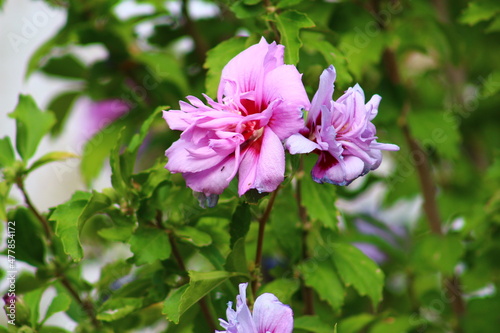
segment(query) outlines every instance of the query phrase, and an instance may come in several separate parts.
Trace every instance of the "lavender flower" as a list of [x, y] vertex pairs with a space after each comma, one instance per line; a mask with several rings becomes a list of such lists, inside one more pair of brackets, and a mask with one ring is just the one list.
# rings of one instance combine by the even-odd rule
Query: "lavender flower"
[[232, 309], [232, 302], [228, 302], [227, 316], [227, 320], [219, 319], [222, 327], [226, 330], [215, 332], [222, 333], [291, 333], [293, 328], [293, 313], [290, 307], [281, 303], [275, 295], [268, 293], [263, 294], [258, 297], [254, 304], [253, 313], [251, 313], [246, 303], [246, 290], [248, 283], [243, 283], [239, 285], [240, 294], [237, 297], [236, 311]]

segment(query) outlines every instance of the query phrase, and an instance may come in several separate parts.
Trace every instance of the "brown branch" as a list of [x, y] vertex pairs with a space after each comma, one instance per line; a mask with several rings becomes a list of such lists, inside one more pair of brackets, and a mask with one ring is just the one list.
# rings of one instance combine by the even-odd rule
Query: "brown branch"
[[260, 270], [261, 266], [264, 236], [265, 226], [270, 216], [277, 194], [280, 188], [279, 186], [271, 195], [267, 206], [262, 216], [259, 220], [259, 228], [258, 233], [256, 253], [254, 269], [254, 279], [252, 282], [252, 291], [253, 297], [255, 300], [257, 290], [260, 286]]
[[97, 320], [92, 302], [86, 300], [82, 300], [78, 293], [73, 287], [67, 278], [63, 273], [60, 273], [59, 276], [61, 283], [72, 296], [81, 307], [87, 314], [95, 328], [99, 328], [101, 326], [99, 321]]
[[[269, 25], [273, 32], [275, 41], [279, 44], [280, 42], [281, 36], [274, 21], [268, 21]], [[265, 8], [267, 12], [272, 13], [276, 10], [274, 6], [273, 8], [271, 1], [269, 0], [264, 0], [263, 3]]]
[[26, 204], [30, 210], [36, 217], [40, 222], [42, 225], [47, 239], [50, 244], [52, 240], [52, 232], [49, 225], [47, 221], [38, 211], [33, 204], [28, 194], [25, 189], [24, 185], [23, 180], [21, 177], [17, 177], [16, 182], [16, 184], [22, 193]]

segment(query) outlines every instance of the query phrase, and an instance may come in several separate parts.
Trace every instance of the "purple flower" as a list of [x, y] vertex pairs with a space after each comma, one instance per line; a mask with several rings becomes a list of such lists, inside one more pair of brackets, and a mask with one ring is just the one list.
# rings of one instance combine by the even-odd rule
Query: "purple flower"
[[313, 178], [318, 183], [329, 183], [339, 185], [347, 185], [357, 178], [378, 167], [382, 160], [381, 150], [399, 150], [398, 145], [377, 143], [376, 129], [372, 121], [378, 113], [378, 107], [381, 99], [380, 95], [374, 95], [365, 105], [365, 97], [362, 88], [356, 84], [353, 88], [349, 88], [336, 102], [332, 99], [336, 74], [335, 67], [331, 66], [322, 72], [318, 90], [313, 99], [306, 123], [306, 128], [301, 130], [300, 134], [294, 134], [286, 142], [287, 149], [293, 154], [315, 152], [320, 156], [311, 173]]
[[232, 309], [232, 302], [228, 302], [227, 317], [227, 321], [219, 319], [221, 325], [226, 331], [215, 331], [221, 333], [291, 333], [293, 328], [293, 313], [290, 307], [281, 303], [275, 295], [268, 293], [263, 294], [258, 297], [254, 303], [253, 314], [250, 311], [246, 303], [246, 290], [248, 283], [243, 283], [239, 285], [240, 294], [237, 297], [236, 311]]
[[128, 103], [119, 99], [105, 99], [107, 100], [95, 101], [97, 102], [92, 101], [89, 107], [89, 113], [86, 117], [86, 123], [83, 127], [85, 139], [89, 139], [102, 129], [111, 123], [130, 111], [130, 107]]
[[239, 181], [238, 192], [240, 196], [250, 189], [255, 189], [261, 192], [270, 192], [276, 189], [284, 179], [285, 157], [282, 141], [300, 130], [303, 126], [301, 109], [309, 107], [309, 102], [301, 80], [301, 75], [294, 66], [284, 64], [283, 59], [284, 46], [274, 43], [268, 44], [263, 37], [259, 43], [248, 48], [232, 59], [223, 69], [218, 90], [217, 102], [205, 95], [208, 105], [192, 95], [187, 97], [189, 103], [180, 101], [180, 110], [164, 111], [164, 118], [171, 129], [184, 131], [179, 138], [165, 153], [168, 158], [167, 169], [174, 173], [183, 173], [187, 186], [209, 198], [222, 193], [238, 172]]

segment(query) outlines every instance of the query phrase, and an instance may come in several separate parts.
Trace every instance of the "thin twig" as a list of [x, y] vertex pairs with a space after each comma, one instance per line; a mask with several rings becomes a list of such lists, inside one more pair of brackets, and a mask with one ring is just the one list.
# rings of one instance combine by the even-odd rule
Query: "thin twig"
[[270, 216], [276, 197], [280, 187], [278, 187], [275, 191], [271, 193], [268, 204], [262, 216], [259, 220], [259, 226], [257, 243], [254, 272], [256, 272], [254, 279], [252, 282], [252, 291], [253, 297], [255, 300], [257, 290], [260, 286], [260, 271], [262, 259], [262, 253], [263, 247], [265, 226]]
[[[280, 43], [281, 36], [279, 32], [275, 23], [276, 22], [270, 21], [269, 20], [269, 24], [273, 32], [275, 38], [275, 42]], [[272, 5], [270, 0], [264, 0], [263, 3], [266, 9], [266, 11], [270, 12], [274, 12], [275, 8]]]
[[66, 289], [73, 297], [76, 301], [87, 314], [95, 328], [99, 328], [101, 326], [99, 321], [97, 319], [95, 314], [93, 305], [90, 301], [86, 300], [85, 301], [81, 299], [81, 298], [77, 292], [73, 287], [65, 275], [61, 273], [59, 276], [61, 283]]
[[26, 204], [31, 211], [36, 217], [39, 220], [43, 227], [46, 237], [49, 242], [49, 244], [52, 240], [52, 233], [49, 225], [47, 221], [38, 211], [34, 206], [28, 194], [25, 189], [24, 185], [23, 180], [20, 176], [16, 179], [16, 183], [18, 187], [22, 193]]

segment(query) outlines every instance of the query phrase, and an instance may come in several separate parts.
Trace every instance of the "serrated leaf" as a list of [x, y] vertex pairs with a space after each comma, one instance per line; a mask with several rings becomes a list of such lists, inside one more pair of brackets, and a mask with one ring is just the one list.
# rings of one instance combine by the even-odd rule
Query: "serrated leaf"
[[71, 297], [66, 294], [57, 294], [51, 302], [46, 312], [45, 317], [42, 322], [42, 324], [49, 318], [56, 313], [65, 311], [69, 309], [71, 302]]
[[361, 296], [367, 295], [372, 301], [374, 308], [382, 299], [382, 292], [384, 284], [384, 275], [381, 269], [368, 257], [355, 247], [349, 244], [338, 243], [330, 245], [332, 252], [331, 258], [341, 278], [346, 286], [353, 286]]
[[15, 155], [13, 147], [11, 141], [10, 137], [5, 137], [1, 139], [0, 140], [0, 168], [12, 166], [14, 164], [15, 160]]
[[223, 271], [199, 272], [189, 271], [190, 283], [178, 289], [168, 296], [164, 303], [163, 314], [167, 315], [167, 319], [178, 325], [181, 316], [191, 307], [211, 291], [230, 277], [238, 276], [238, 274]]
[[299, 329], [304, 330], [308, 332], [319, 333], [332, 333], [334, 326], [331, 324], [326, 323], [319, 318], [319, 316], [302, 316], [294, 319], [294, 329]]
[[129, 241], [131, 246], [131, 250], [134, 254], [134, 258], [137, 265], [150, 264], [158, 260], [165, 260], [171, 255], [171, 248], [169, 238], [165, 230], [151, 228], [139, 227], [131, 237]]
[[298, 279], [290, 279], [280, 278], [272, 281], [266, 284], [261, 288], [259, 289], [258, 294], [260, 295], [264, 293], [271, 293], [275, 295], [282, 303], [287, 304], [291, 304], [293, 295], [299, 290], [300, 284]]
[[193, 227], [188, 226], [179, 227], [174, 230], [175, 234], [180, 240], [191, 244], [198, 247], [202, 247], [210, 245], [212, 243], [212, 239], [210, 235], [204, 232]]
[[232, 58], [245, 49], [246, 38], [240, 37], [234, 37], [220, 43], [215, 47], [208, 51], [204, 67], [208, 70], [205, 83], [208, 96], [216, 96], [222, 70], [224, 67]]
[[315, 26], [314, 22], [305, 14], [294, 10], [290, 10], [280, 13], [275, 14], [276, 25], [281, 35], [281, 42], [285, 47], [285, 63], [295, 65], [299, 62], [299, 50], [302, 46], [302, 42], [300, 36], [300, 30], [304, 28], [310, 28]]
[[[345, 292], [342, 282], [330, 261], [324, 261], [324, 262], [312, 260], [310, 261], [299, 265], [299, 269], [303, 276], [305, 284], [309, 287], [313, 288], [321, 299], [329, 303], [332, 308], [336, 311], [340, 310], [344, 302]], [[328, 280], [328, 284], [324, 282]]]
[[50, 152], [41, 157], [37, 160], [28, 168], [27, 173], [29, 173], [40, 167], [44, 165], [52, 162], [65, 160], [71, 158], [76, 158], [79, 156], [69, 152]]
[[16, 109], [8, 116], [16, 120], [16, 148], [19, 154], [23, 159], [25, 161], [29, 160], [35, 153], [39, 143], [43, 137], [51, 128], [55, 122], [55, 116], [50, 112], [43, 112], [39, 109], [34, 100], [31, 96], [20, 94]]
[[252, 217], [250, 207], [246, 202], [241, 202], [236, 208], [232, 216], [231, 221], [229, 226], [230, 240], [230, 248], [232, 248], [237, 240], [245, 237], [249, 230]]
[[141, 298], [124, 297], [126, 298], [118, 298], [114, 299], [112, 298], [102, 304], [97, 315], [97, 320], [108, 321], [113, 321], [122, 318], [135, 311], [142, 308], [143, 302]]
[[82, 212], [81, 213], [78, 219], [78, 227], [79, 231], [81, 231], [86, 221], [95, 214], [104, 210], [105, 209], [110, 207], [112, 203], [111, 199], [105, 194], [95, 191], [93, 191], [91, 196]]
[[462, 14], [460, 22], [465, 24], [474, 25], [481, 21], [488, 20], [496, 15], [496, 13], [500, 12], [500, 6], [497, 1], [493, 1], [481, 1], [469, 2], [468, 6]]
[[90, 193], [78, 191], [73, 196], [71, 200], [63, 204], [58, 205], [50, 217], [50, 220], [56, 222], [55, 234], [59, 237], [63, 245], [64, 252], [72, 257], [76, 261], [83, 259], [83, 249], [80, 242], [78, 221], [81, 214], [85, 208], [89, 200], [91, 195]]
[[[335, 205], [336, 195], [336, 191], [335, 187], [328, 184], [319, 184], [313, 181], [309, 175], [306, 175], [302, 180], [302, 204], [306, 207], [308, 215], [311, 219], [320, 221], [324, 227], [334, 230], [338, 230], [338, 212]], [[312, 170], [309, 166], [306, 170]]]

